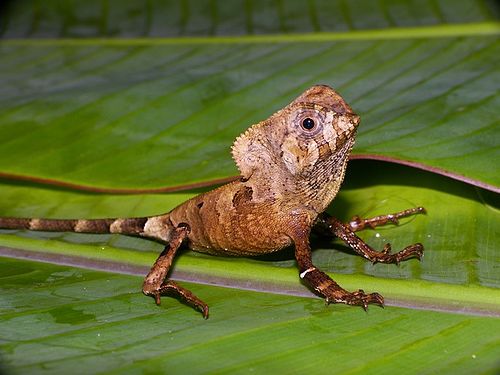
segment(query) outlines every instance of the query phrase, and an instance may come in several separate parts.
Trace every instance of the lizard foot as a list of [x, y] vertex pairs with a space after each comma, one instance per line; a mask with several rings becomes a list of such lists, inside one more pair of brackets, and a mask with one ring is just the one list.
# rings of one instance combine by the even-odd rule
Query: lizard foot
[[388, 242], [380, 252], [373, 251], [369, 258], [373, 264], [378, 263], [384, 263], [399, 264], [400, 262], [414, 257], [420, 260], [422, 259], [424, 250], [423, 245], [420, 243], [413, 244], [406, 247], [402, 250], [396, 253], [391, 254], [391, 246]]
[[325, 273], [312, 266], [300, 273], [300, 277], [318, 293], [324, 297], [327, 304], [334, 303], [343, 303], [349, 305], [355, 305], [363, 307], [366, 310], [369, 304], [374, 304], [384, 307], [384, 299], [380, 294], [376, 293], [366, 294], [362, 289], [354, 292], [349, 292], [344, 289], [333, 280]]
[[166, 280], [158, 289], [148, 291], [144, 290], [144, 294], [151, 296], [154, 298], [157, 305], [161, 305], [161, 295], [174, 295], [178, 297], [181, 301], [186, 303], [191, 306], [201, 311], [204, 318], [208, 320], [209, 314], [209, 309], [208, 305], [187, 289], [170, 280]]
[[327, 295], [326, 300], [326, 304], [333, 303], [343, 303], [349, 305], [354, 305], [361, 306], [366, 311], [369, 304], [375, 304], [381, 307], [384, 307], [384, 297], [377, 293], [366, 294], [363, 290], [359, 290], [354, 292], [346, 292], [339, 296], [334, 297], [332, 301]]

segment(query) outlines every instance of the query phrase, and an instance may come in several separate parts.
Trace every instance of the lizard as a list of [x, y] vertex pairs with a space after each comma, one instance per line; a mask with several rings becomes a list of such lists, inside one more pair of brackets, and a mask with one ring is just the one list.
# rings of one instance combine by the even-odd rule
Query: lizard
[[357, 253], [373, 263], [398, 263], [411, 258], [421, 259], [424, 249], [421, 243], [412, 244], [393, 254], [389, 243], [380, 251], [376, 251], [357, 236], [357, 231], [390, 223], [397, 224], [400, 218], [425, 212], [424, 207], [416, 207], [391, 214], [364, 219], [356, 216], [346, 224], [324, 212], [338, 193], [345, 175], [348, 159], [354, 144], [360, 118], [337, 92], [327, 85], [315, 85], [308, 89], [289, 104], [265, 120], [253, 125], [237, 138], [232, 147], [232, 155], [241, 176], [236, 180], [194, 197], [165, 214], [136, 218], [90, 219], [73, 219], [0, 218], [0, 228], [49, 231], [92, 233], [116, 233], [147, 238], [162, 243], [165, 247], [144, 279], [142, 290], [145, 295], [153, 297], [159, 306], [162, 295], [173, 295], [200, 311], [206, 319], [210, 313], [208, 305], [187, 289], [168, 277], [174, 257], [183, 245], [195, 251], [221, 256], [256, 256], [281, 250], [293, 245], [300, 279], [317, 294], [325, 298], [326, 303], [341, 303], [361, 306], [366, 310], [370, 303], [384, 307], [384, 298], [377, 292], [366, 294], [362, 289], [350, 293], [313, 264], [309, 239], [311, 232], [339, 238]]

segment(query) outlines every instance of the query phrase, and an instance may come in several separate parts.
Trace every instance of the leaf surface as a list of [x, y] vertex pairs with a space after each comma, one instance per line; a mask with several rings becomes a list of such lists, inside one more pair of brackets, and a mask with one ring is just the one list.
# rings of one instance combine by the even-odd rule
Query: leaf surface
[[[353, 215], [371, 216], [422, 205], [429, 213], [402, 220], [401, 224], [359, 234], [378, 250], [389, 241], [395, 250], [419, 241], [426, 247], [423, 261], [411, 260], [399, 265], [372, 265], [352, 253], [340, 241], [312, 238], [314, 262], [348, 290], [378, 291], [386, 297], [387, 309], [370, 308], [368, 312], [339, 305], [326, 306], [299, 281], [292, 251], [255, 259], [214, 258], [186, 251], [176, 260], [173, 275], [211, 306], [211, 318], [204, 322], [199, 313], [167, 297], [160, 308], [139, 292], [143, 276], [163, 247], [150, 241], [122, 236], [0, 231], [0, 335], [0, 373], [134, 373], [141, 372], [196, 373], [288, 372], [385, 373], [496, 373], [499, 369], [499, 260], [500, 224], [498, 195], [468, 184], [498, 191], [498, 88], [500, 83], [498, 5], [491, 1], [442, 0], [425, 3], [393, 0], [237, 1], [133, 1], [116, 3], [112, 1], [59, 2], [10, 2], [0, 13], [0, 174], [28, 177], [24, 180], [0, 179], [0, 212], [1, 216], [80, 218], [144, 216], [165, 212], [202, 190], [191, 190], [182, 193], [131, 195], [93, 194], [68, 188], [33, 183], [42, 178], [83, 186], [121, 188], [188, 187], [237, 174], [228, 150], [235, 136], [252, 124], [267, 117], [312, 84], [325, 83], [336, 87], [362, 117], [354, 158], [396, 161], [405, 167], [374, 161], [352, 160], [343, 189], [328, 211], [346, 222]], [[413, 169], [409, 165], [450, 176], [470, 184]], [[38, 259], [44, 263], [15, 258]]]
[[250, 125], [264, 119], [289, 102], [307, 87], [317, 83], [329, 84], [338, 90], [363, 118], [354, 152], [355, 156], [391, 160], [419, 166], [497, 191], [500, 185], [494, 162], [500, 157], [496, 139], [500, 138], [498, 120], [500, 74], [496, 58], [500, 52], [500, 26], [495, 22], [460, 25], [436, 25], [412, 29], [398, 28], [347, 33], [244, 36], [234, 38], [86, 39], [6, 40], [0, 44], [0, 103], [1, 171], [8, 174], [60, 180], [84, 185], [128, 188], [174, 186], [231, 176], [237, 173], [228, 151], [233, 139]]
[[2, 259], [0, 266], [1, 283], [0, 328], [2, 332], [1, 350], [6, 354], [5, 369], [15, 368], [19, 373], [123, 373], [152, 372], [185, 373], [187, 367], [193, 373], [230, 373], [257, 372], [287, 369], [297, 373], [306, 371], [319, 372], [334, 368], [336, 372], [375, 373], [405, 369], [406, 373], [420, 373], [429, 369], [443, 373], [464, 373], [489, 371], [497, 365], [500, 324], [499, 319], [396, 308], [362, 310], [339, 306], [326, 307], [318, 300], [190, 284], [192, 290], [213, 302], [212, 317], [206, 322], [197, 313], [175, 301], [166, 299], [161, 307], [155, 307], [150, 299], [132, 291], [142, 282], [140, 278], [48, 264]]
[[[426, 249], [423, 261], [410, 260], [398, 266], [380, 264], [374, 265], [355, 255], [340, 243], [313, 238], [313, 262], [323, 270], [337, 274], [346, 274], [349, 289], [362, 288], [383, 293], [392, 303], [421, 305], [425, 298], [444, 309], [477, 311], [490, 310], [495, 314], [500, 313], [500, 305], [488, 294], [500, 286], [500, 276], [497, 271], [500, 259], [495, 248], [499, 240], [498, 221], [498, 203], [494, 197], [465, 184], [460, 184], [426, 172], [415, 172], [401, 166], [390, 167], [384, 163], [355, 161], [351, 163], [344, 188], [335, 200], [329, 211], [345, 221], [357, 214], [368, 217], [421, 205], [427, 208], [428, 214], [402, 220], [401, 225], [360, 232], [360, 236], [377, 249], [382, 249], [385, 243], [390, 242], [395, 250], [416, 242], [422, 242]], [[130, 267], [135, 274], [144, 274], [162, 249], [161, 245], [147, 240], [115, 235], [98, 235], [8, 231], [4, 230], [0, 238], [0, 245], [29, 252], [27, 256], [44, 258], [43, 253], [51, 254], [49, 259], [57, 262], [58, 257], [76, 257], [72, 263], [122, 272]], [[181, 194], [130, 196], [105, 196], [20, 186], [11, 186], [1, 189], [1, 195], [9, 198], [13, 205], [6, 205], [1, 209], [9, 216], [26, 216], [29, 211], [39, 217], [129, 217], [159, 214], [168, 211], [195, 194]], [[175, 268], [180, 279], [280, 292], [290, 290], [303, 296], [306, 289], [299, 285], [293, 251], [285, 251], [274, 255], [264, 256], [260, 259], [217, 258], [189, 252], [181, 256]], [[457, 289], [464, 293], [474, 287], [478, 298], [470, 294], [461, 301], [454, 300]], [[410, 280], [399, 284], [404, 289], [399, 289], [397, 282], [385, 284], [385, 279]], [[435, 294], [439, 287], [430, 287], [434, 283], [444, 283], [444, 292]], [[283, 267], [288, 271], [281, 275], [275, 267]], [[460, 288], [452, 287], [446, 292], [446, 284], [457, 284]], [[372, 278], [361, 275], [377, 276]]]

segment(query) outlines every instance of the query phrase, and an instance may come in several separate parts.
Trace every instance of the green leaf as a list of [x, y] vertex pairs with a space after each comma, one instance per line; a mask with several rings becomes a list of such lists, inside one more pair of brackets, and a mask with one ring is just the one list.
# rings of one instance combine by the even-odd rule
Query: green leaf
[[[344, 188], [331, 206], [331, 213], [346, 221], [357, 213], [367, 217], [421, 205], [426, 207], [429, 214], [403, 220], [400, 226], [389, 226], [373, 231], [369, 230], [359, 233], [367, 242], [380, 250], [386, 242], [391, 242], [395, 250], [411, 243], [421, 242], [427, 248], [423, 262], [409, 261], [398, 266], [379, 264], [373, 265], [342, 247], [339, 242], [313, 241], [313, 260], [318, 267], [333, 273], [350, 274], [341, 281], [350, 289], [364, 288], [368, 290], [383, 292], [392, 303], [421, 306], [424, 299], [443, 309], [500, 312], [500, 305], [492, 296], [495, 292], [489, 288], [500, 287], [500, 276], [497, 271], [500, 259], [496, 253], [496, 245], [500, 240], [498, 225], [499, 215], [494, 202], [486, 203], [490, 197], [472, 187], [425, 172], [415, 172], [403, 167], [390, 166], [377, 162], [352, 162]], [[3, 186], [0, 195], [7, 197], [11, 205], [4, 205], [2, 211], [8, 216], [26, 216], [26, 211], [38, 217], [101, 217], [105, 215], [119, 217], [151, 215], [167, 211], [189, 198], [193, 194], [148, 195], [131, 197], [92, 195], [21, 186]], [[45, 258], [40, 251], [53, 257], [58, 254], [68, 257], [75, 257], [73, 264], [86, 264], [91, 259], [91, 266], [119, 270], [132, 266], [135, 273], [144, 274], [162, 248], [160, 244], [145, 240], [113, 235], [97, 235], [4, 231], [5, 235], [0, 235], [0, 245], [29, 251], [32, 256]], [[217, 258], [189, 253], [181, 256], [176, 266], [174, 276], [183, 279], [237, 286], [251, 285], [255, 289], [276, 291], [291, 290], [302, 295], [305, 290], [298, 282], [293, 252], [284, 252], [277, 255], [265, 256], [261, 260], [228, 258], [223, 260]], [[444, 293], [434, 283], [458, 284], [461, 288], [443, 286]], [[410, 280], [406, 282], [385, 284], [384, 278]], [[288, 272], [280, 275], [275, 266], [287, 268]], [[464, 293], [466, 297], [462, 299], [454, 298]], [[378, 277], [368, 279], [364, 274]]]
[[[336, 87], [363, 118], [354, 157], [388, 160], [424, 168], [493, 190], [500, 189], [496, 164], [498, 157], [499, 7], [492, 1], [332, 1], [168, 1], [168, 8], [156, 2], [62, 1], [11, 2], [0, 17], [0, 172], [33, 180], [46, 178], [89, 186], [138, 188], [186, 185], [237, 174], [228, 152], [234, 137], [251, 124], [269, 116], [313, 83], [326, 83]], [[500, 238], [499, 195], [434, 174], [376, 161], [351, 161], [345, 185], [328, 211], [346, 222], [352, 215], [373, 216], [422, 204], [429, 213], [402, 220], [401, 224], [359, 233], [370, 244], [379, 250], [389, 241], [395, 250], [419, 241], [426, 247], [423, 261], [411, 260], [399, 265], [372, 265], [351, 253], [341, 242], [312, 239], [314, 263], [346, 288], [382, 292], [389, 305], [385, 310], [373, 307], [366, 313], [360, 309], [334, 305], [327, 307], [300, 283], [292, 251], [255, 259], [216, 258], [187, 252], [176, 259], [173, 275], [211, 306], [211, 318], [204, 322], [199, 313], [170, 298], [163, 298], [161, 308], [139, 292], [142, 278], [117, 273], [145, 274], [163, 246], [148, 240], [120, 236], [0, 231], [0, 295], [0, 370], [22, 373], [154, 372], [177, 373], [303, 372], [374, 373], [496, 373], [499, 367], [500, 263], [497, 248]], [[100, 195], [6, 179], [0, 181], [0, 215], [30, 217], [119, 217], [153, 215], [167, 211], [200, 191], [163, 195]], [[14, 259], [19, 257], [42, 260], [46, 263]]]
[[199, 38], [127, 39], [86, 39], [6, 40], [0, 46], [0, 82], [0, 137], [5, 140], [0, 151], [0, 170], [5, 173], [55, 179], [87, 185], [113, 187], [146, 187], [173, 186], [235, 175], [237, 171], [227, 150], [235, 137], [250, 125], [267, 117], [312, 84], [327, 83], [339, 90], [363, 118], [354, 154], [366, 157], [397, 160], [437, 171], [494, 190], [500, 186], [494, 162], [500, 155], [495, 141], [500, 136], [497, 115], [499, 74], [496, 58], [500, 52], [500, 25], [496, 23], [473, 23], [465, 25], [441, 25], [408, 29], [400, 28], [343, 33]]
[[93, 1], [69, 1], [45, 0], [41, 1], [11, 2], [0, 16], [0, 34], [5, 38], [130, 37], [161, 37], [272, 34], [373, 29], [381, 29], [393, 27], [426, 26], [441, 24], [474, 23], [496, 21], [500, 11], [493, 1], [441, 0], [431, 3], [404, 1], [384, 1], [360, 0], [354, 1], [332, 0], [301, 1], [233, 0], [229, 2], [208, 0], [186, 1], [167, 0], [163, 3], [135, 0], [125, 2]]
[[405, 368], [406, 373], [420, 373], [429, 369], [441, 373], [476, 373], [491, 370], [497, 364], [500, 324], [499, 319], [396, 308], [362, 310], [339, 306], [327, 307], [318, 300], [196, 285], [189, 285], [192, 290], [213, 302], [212, 317], [206, 322], [197, 313], [173, 300], [165, 299], [161, 307], [154, 306], [153, 302], [135, 291], [141, 282], [140, 278], [24, 261], [3, 259], [0, 265], [1, 284], [0, 327], [2, 334], [1, 350], [6, 354], [5, 368], [14, 368], [20, 373], [135, 373], [140, 372], [169, 373], [184, 373], [188, 367], [191, 373], [220, 373], [263, 372], [286, 369], [294, 373], [309, 371], [316, 373], [331, 369], [338, 373], [348, 372], [363, 373], [395, 372]]

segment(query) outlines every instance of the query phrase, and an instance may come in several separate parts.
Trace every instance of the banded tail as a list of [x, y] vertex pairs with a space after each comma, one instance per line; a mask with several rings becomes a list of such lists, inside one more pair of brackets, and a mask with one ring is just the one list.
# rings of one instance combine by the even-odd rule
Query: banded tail
[[14, 229], [38, 231], [48, 231], [65, 232], [88, 233], [100, 234], [107, 233], [116, 233], [135, 236], [141, 236], [163, 241], [168, 241], [170, 238], [172, 225], [168, 215], [164, 215], [151, 217], [133, 218], [99, 219], [49, 219], [27, 218], [0, 218], [0, 229]]

